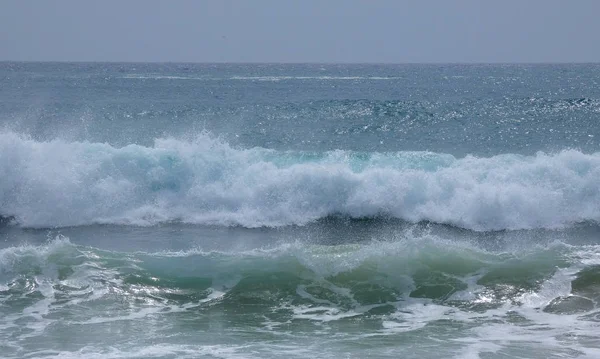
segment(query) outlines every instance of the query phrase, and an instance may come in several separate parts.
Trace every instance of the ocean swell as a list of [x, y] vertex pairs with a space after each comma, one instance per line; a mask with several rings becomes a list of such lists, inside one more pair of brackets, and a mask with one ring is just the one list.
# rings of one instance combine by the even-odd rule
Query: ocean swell
[[555, 154], [538, 153], [534, 156], [506, 154], [483, 158], [469, 156], [457, 159], [450, 155], [427, 152], [367, 153], [340, 151], [319, 153], [266, 150], [261, 148], [237, 149], [205, 132], [190, 140], [168, 138], [156, 139], [152, 147], [133, 145], [118, 148], [102, 143], [54, 141], [38, 142], [12, 132], [1, 132], [0, 137], [0, 217], [11, 218], [22, 227], [57, 227], [104, 223], [134, 225], [152, 225], [164, 222], [180, 221], [185, 223], [248, 227], [302, 225], [328, 216], [396, 218], [412, 222], [427, 221], [448, 224], [478, 231], [547, 228], [560, 228], [582, 222], [597, 222], [600, 218], [600, 153], [587, 154], [574, 150], [564, 150]]

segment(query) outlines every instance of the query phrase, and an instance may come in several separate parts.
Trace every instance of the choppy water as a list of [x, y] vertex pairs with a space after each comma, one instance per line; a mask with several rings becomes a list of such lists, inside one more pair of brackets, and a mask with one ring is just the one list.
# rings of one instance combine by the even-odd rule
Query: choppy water
[[388, 357], [427, 358], [593, 358], [600, 357], [600, 89], [600, 65], [256, 65], [0, 63], [0, 351], [3, 357], [114, 358]]

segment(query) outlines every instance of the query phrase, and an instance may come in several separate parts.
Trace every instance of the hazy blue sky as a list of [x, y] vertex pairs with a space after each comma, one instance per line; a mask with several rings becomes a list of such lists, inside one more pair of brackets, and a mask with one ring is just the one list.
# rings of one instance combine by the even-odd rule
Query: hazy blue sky
[[113, 61], [262, 62], [600, 62], [600, 0], [496, 0], [383, 1], [319, 0], [288, 1], [284, 0], [162, 1], [136, 0], [112, 1], [58, 0], [52, 1], [0, 0], [0, 60]]

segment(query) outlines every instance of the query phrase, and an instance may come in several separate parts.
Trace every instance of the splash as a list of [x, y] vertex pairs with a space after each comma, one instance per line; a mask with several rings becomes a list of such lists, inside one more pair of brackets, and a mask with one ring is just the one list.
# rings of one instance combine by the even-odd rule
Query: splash
[[248, 227], [302, 225], [329, 216], [357, 218], [395, 218], [411, 222], [427, 221], [452, 225], [478, 231], [568, 227], [579, 222], [597, 222], [600, 218], [600, 153], [587, 154], [574, 150], [564, 150], [554, 154], [538, 153], [534, 156], [506, 154], [485, 158], [469, 156], [457, 159], [451, 155], [427, 152], [366, 153], [345, 151], [315, 152], [283, 152], [259, 148], [237, 149], [207, 133], [202, 133], [192, 140], [168, 138], [156, 139], [153, 146], [130, 145], [119, 148], [101, 143], [54, 141], [38, 142], [11, 132], [0, 133], [0, 214], [25, 227], [58, 227], [101, 223], [143, 225], [171, 222]]

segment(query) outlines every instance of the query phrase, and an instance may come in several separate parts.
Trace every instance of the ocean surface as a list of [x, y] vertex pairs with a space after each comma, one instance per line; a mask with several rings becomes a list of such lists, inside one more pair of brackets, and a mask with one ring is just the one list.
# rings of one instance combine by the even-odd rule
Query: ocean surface
[[365, 65], [18, 63], [0, 62], [0, 358], [600, 358], [600, 65]]

